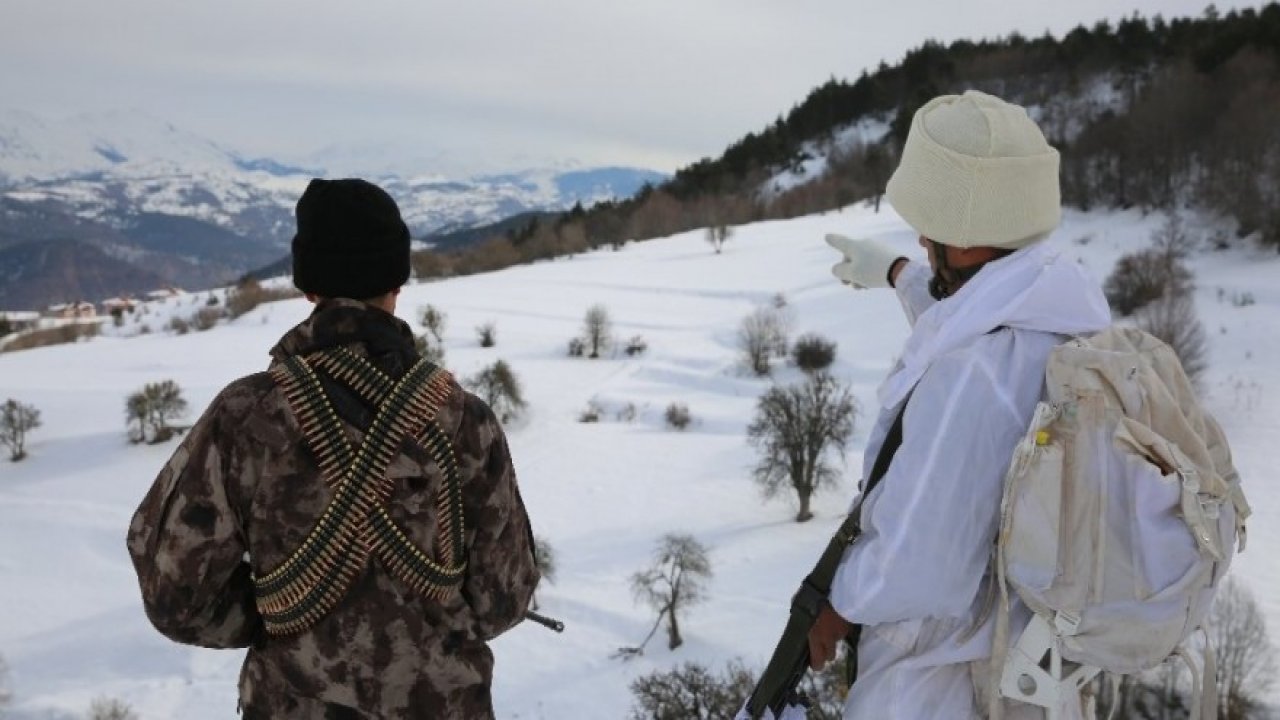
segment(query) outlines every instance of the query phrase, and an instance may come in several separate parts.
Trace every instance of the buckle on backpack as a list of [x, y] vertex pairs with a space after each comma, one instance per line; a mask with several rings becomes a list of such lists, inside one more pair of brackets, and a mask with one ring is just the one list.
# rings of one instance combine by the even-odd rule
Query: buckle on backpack
[[1059, 611], [1055, 614], [1054, 621], [1054, 628], [1060, 636], [1073, 636], [1077, 634], [1081, 618], [1072, 614], [1063, 611]]

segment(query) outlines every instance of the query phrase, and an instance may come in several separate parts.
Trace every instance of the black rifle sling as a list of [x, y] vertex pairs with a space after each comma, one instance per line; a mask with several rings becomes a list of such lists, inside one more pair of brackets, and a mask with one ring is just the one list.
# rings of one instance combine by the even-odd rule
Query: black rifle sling
[[[811, 572], [804, 580], [792, 599], [788, 622], [769, 662], [747, 703], [748, 714], [753, 718], [760, 718], [766, 708], [772, 710], [776, 718], [785, 706], [799, 702], [796, 689], [808, 668], [808, 634], [822, 607], [828, 600], [833, 579], [846, 550], [861, 534], [861, 505], [885, 475], [902, 441], [903, 420], [910, 397], [908, 396], [886, 435], [857, 503], [835, 533]], [[855, 625], [850, 634], [850, 684], [856, 671], [856, 647], [860, 626]]]
[[[861, 534], [861, 519], [862, 505], [865, 499], [887, 473], [893, 459], [902, 441], [902, 428], [908, 397], [889, 430], [873, 464], [872, 470], [857, 506], [849, 515], [855, 519], [856, 525], [854, 539]], [[862, 629], [862, 624], [854, 624], [846, 638], [848, 649], [846, 672], [847, 685], [851, 688], [857, 676], [858, 662], [857, 649]], [[833, 580], [835, 570], [833, 568], [831, 576]]]

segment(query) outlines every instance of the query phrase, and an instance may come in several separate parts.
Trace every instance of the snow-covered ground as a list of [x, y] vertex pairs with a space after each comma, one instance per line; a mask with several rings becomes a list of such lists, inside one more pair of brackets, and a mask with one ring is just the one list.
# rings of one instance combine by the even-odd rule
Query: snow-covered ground
[[[557, 582], [539, 590], [542, 611], [566, 621], [564, 635], [522, 625], [497, 641], [496, 705], [501, 718], [623, 718], [632, 704], [627, 685], [639, 675], [689, 660], [720, 666], [734, 657], [762, 667], [783, 623], [789, 598], [851, 498], [872, 412], [874, 391], [909, 330], [891, 292], [848, 290], [827, 273], [836, 256], [821, 240], [825, 231], [879, 237], [919, 256], [911, 231], [886, 208], [879, 216], [864, 208], [740, 228], [718, 256], [697, 232], [484, 275], [410, 286], [401, 294], [399, 316], [411, 321], [427, 302], [447, 311], [447, 365], [462, 377], [501, 357], [512, 365], [527, 391], [529, 415], [508, 428], [517, 470], [536, 533], [554, 544], [559, 566]], [[240, 651], [205, 651], [173, 645], [148, 627], [123, 540], [130, 515], [174, 446], [129, 446], [125, 434], [124, 397], [147, 382], [173, 378], [183, 387], [196, 415], [226, 382], [265, 367], [268, 347], [310, 309], [303, 299], [270, 304], [213, 330], [179, 336], [160, 331], [133, 337], [103, 336], [84, 343], [0, 355], [0, 396], [36, 405], [45, 424], [31, 435], [29, 460], [0, 464], [0, 653], [10, 664], [16, 718], [81, 717], [95, 696], [123, 697], [144, 718], [233, 718]], [[1273, 252], [1236, 249], [1195, 254], [1198, 307], [1213, 349], [1205, 384], [1208, 405], [1224, 425], [1254, 508], [1249, 549], [1234, 566], [1265, 608], [1273, 639], [1280, 638], [1280, 487], [1273, 483], [1280, 423], [1280, 258]], [[863, 408], [840, 486], [817, 495], [814, 521], [796, 525], [788, 500], [762, 501], [748, 474], [756, 456], [744, 438], [757, 398], [771, 382], [750, 377], [739, 366], [735, 337], [741, 319], [780, 292], [787, 298], [799, 332], [815, 331], [839, 342], [834, 372], [851, 386]], [[707, 597], [683, 622], [686, 644], [673, 653], [657, 638], [642, 657], [626, 663], [609, 657], [618, 647], [638, 643], [652, 622], [648, 609], [632, 602], [627, 577], [646, 565], [658, 536], [687, 531], [710, 547], [714, 573]], [[1130, 213], [1069, 213], [1054, 242], [1102, 278], [1120, 253], [1144, 245], [1163, 219]], [[567, 358], [565, 345], [580, 329], [588, 306], [605, 304], [621, 341], [640, 334], [649, 342], [646, 355], [592, 360]], [[634, 402], [638, 412], [630, 423], [608, 414], [597, 424], [576, 421], [592, 399], [613, 410]], [[696, 422], [685, 433], [665, 429], [662, 411], [673, 401], [686, 402]], [[474, 328], [496, 322], [497, 347], [479, 348]], [[799, 371], [779, 365], [774, 380], [796, 382]], [[188, 296], [152, 318], [194, 306]], [[1231, 299], [1250, 292], [1256, 304], [1238, 307]]]

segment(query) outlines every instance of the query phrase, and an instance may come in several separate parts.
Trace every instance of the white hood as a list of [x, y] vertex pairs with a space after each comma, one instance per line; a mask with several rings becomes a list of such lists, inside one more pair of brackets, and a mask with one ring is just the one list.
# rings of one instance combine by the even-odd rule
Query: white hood
[[878, 390], [878, 399], [883, 407], [890, 408], [901, 402], [934, 360], [999, 327], [1034, 330], [1064, 335], [1078, 335], [1100, 331], [1111, 324], [1110, 308], [1098, 283], [1076, 263], [1064, 257], [1046, 242], [1040, 242], [988, 264], [953, 296], [934, 304], [917, 319], [898, 365]]

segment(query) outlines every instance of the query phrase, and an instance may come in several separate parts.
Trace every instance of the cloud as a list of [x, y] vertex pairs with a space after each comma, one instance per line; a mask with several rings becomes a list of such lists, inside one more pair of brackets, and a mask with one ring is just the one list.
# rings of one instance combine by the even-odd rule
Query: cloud
[[[175, 3], [158, 0], [66, 1], [7, 0], [0, 35], [0, 94], [6, 105], [48, 114], [135, 107], [252, 154], [305, 157], [326, 146], [397, 145], [408, 155], [452, 154], [480, 167], [517, 155], [533, 159], [577, 158], [586, 164], [633, 163], [669, 170], [703, 156], [716, 155], [729, 143], [773, 120], [829, 76], [850, 78], [882, 61], [894, 62], [926, 38], [994, 37], [1016, 29], [1032, 36], [1118, 15], [1113, 0], [1028, 1], [862, 0], [652, 0], [641, 4], [576, 0], [435, 2], [292, 0]], [[1150, 13], [1199, 14], [1203, 0], [1133, 0], [1131, 7]]]

